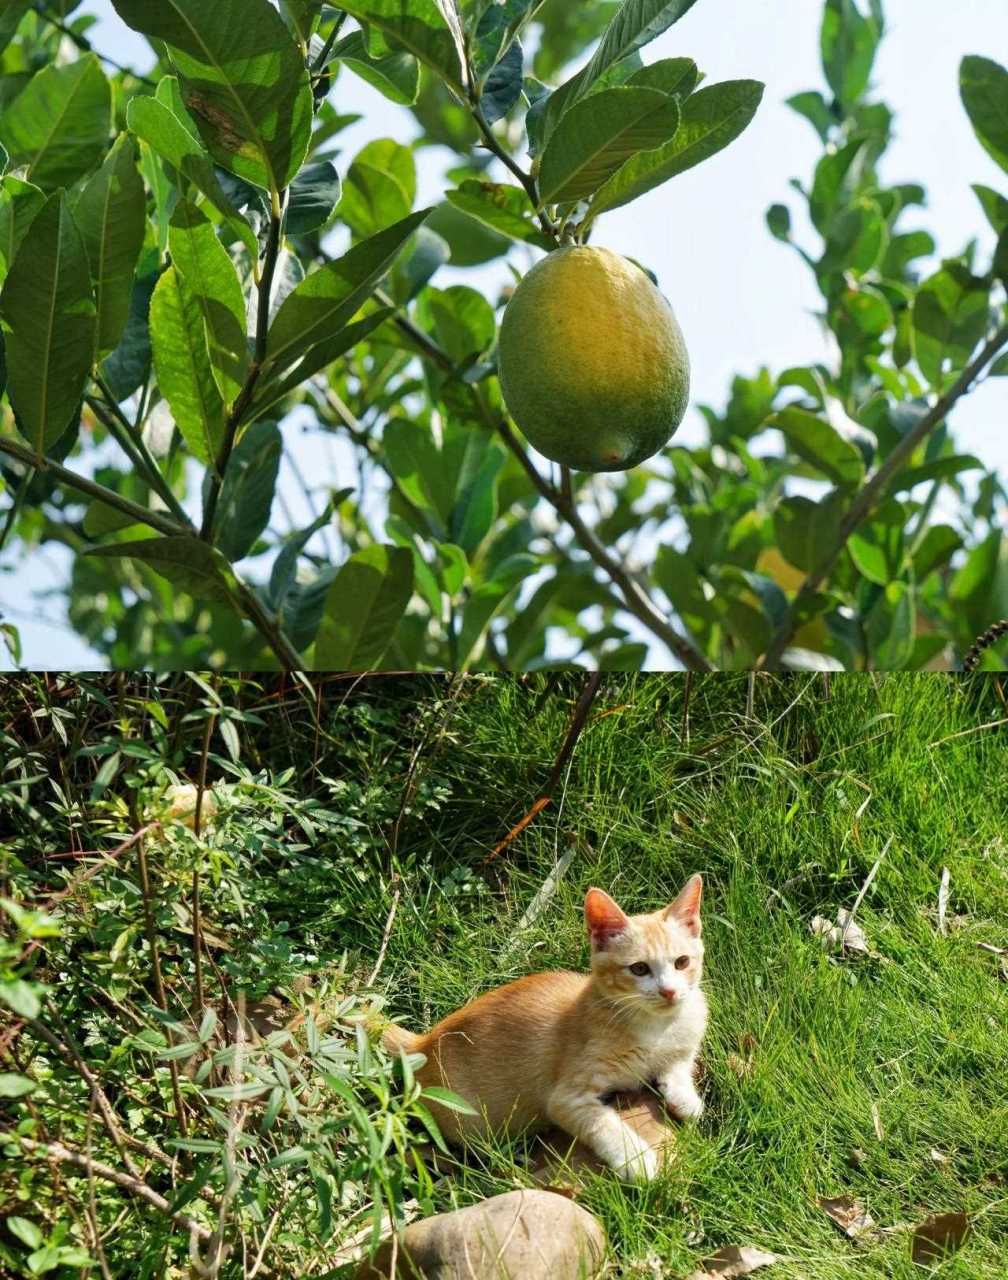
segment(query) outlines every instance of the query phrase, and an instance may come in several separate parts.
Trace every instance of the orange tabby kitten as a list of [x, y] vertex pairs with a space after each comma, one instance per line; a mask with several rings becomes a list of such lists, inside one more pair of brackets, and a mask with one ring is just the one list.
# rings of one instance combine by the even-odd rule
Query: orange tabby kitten
[[694, 1064], [707, 1022], [707, 1004], [700, 986], [703, 951], [700, 916], [701, 876], [694, 875], [670, 905], [654, 913], [628, 917], [605, 892], [590, 888], [583, 907], [591, 944], [591, 975], [555, 971], [531, 975], [491, 991], [448, 1016], [425, 1035], [415, 1035], [395, 1025], [387, 1028], [383, 1038], [388, 1049], [424, 1054], [427, 1062], [415, 1072], [421, 1084], [446, 1086], [470, 1103], [479, 1114], [471, 1116], [432, 1107], [445, 1131], [462, 1137], [487, 1131], [506, 1132], [554, 1124], [584, 1143], [626, 1180], [646, 1180], [658, 1172], [658, 1157], [604, 1100], [611, 1093], [629, 1091], [655, 1079], [669, 1109], [681, 1119], [699, 1116], [703, 1106], [693, 1081]]

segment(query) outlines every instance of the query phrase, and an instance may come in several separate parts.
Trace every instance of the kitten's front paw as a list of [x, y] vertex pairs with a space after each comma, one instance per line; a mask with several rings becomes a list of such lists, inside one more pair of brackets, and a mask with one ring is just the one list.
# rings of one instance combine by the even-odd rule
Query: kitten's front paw
[[664, 1094], [665, 1103], [670, 1112], [677, 1118], [681, 1120], [698, 1119], [703, 1111], [703, 1101], [693, 1086], [674, 1085], [665, 1087]]
[[660, 1164], [658, 1156], [653, 1149], [645, 1147], [614, 1167], [621, 1180], [631, 1183], [642, 1183], [653, 1179], [659, 1174]]

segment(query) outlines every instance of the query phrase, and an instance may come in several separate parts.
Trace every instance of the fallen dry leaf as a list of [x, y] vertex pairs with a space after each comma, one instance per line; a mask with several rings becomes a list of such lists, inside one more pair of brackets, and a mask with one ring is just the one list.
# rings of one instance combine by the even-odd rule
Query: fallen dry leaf
[[947, 1165], [952, 1163], [952, 1157], [935, 1148], [931, 1148], [929, 1153], [932, 1161], [938, 1165]]
[[819, 1205], [823, 1210], [845, 1233], [851, 1239], [857, 1239], [875, 1226], [874, 1221], [859, 1203], [849, 1196], [842, 1196], [833, 1198], [820, 1198]]
[[914, 1229], [911, 1245], [911, 1255], [913, 1262], [922, 1265], [931, 1265], [944, 1259], [961, 1247], [969, 1233], [969, 1221], [967, 1215], [961, 1211], [931, 1215]]
[[837, 913], [836, 924], [832, 924], [829, 920], [822, 916], [815, 916], [810, 924], [810, 930], [821, 937], [824, 946], [845, 953], [867, 954], [869, 950], [865, 933], [846, 910], [842, 908]]
[[712, 1277], [732, 1278], [745, 1276], [758, 1269], [769, 1266], [780, 1260], [777, 1255], [752, 1246], [726, 1245], [701, 1263], [701, 1269], [692, 1272], [686, 1280], [708, 1280]]

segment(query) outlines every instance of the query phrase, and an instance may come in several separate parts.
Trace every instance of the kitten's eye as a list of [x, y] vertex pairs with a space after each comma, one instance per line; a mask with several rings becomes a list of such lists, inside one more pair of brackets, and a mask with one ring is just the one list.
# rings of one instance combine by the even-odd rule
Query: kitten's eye
[[675, 961], [675, 968], [678, 970], [682, 970], [688, 967], [690, 962], [690, 957], [686, 955], [679, 955]]
[[636, 976], [642, 977], [650, 974], [651, 970], [648, 964], [644, 962], [637, 962], [628, 966], [630, 972]]

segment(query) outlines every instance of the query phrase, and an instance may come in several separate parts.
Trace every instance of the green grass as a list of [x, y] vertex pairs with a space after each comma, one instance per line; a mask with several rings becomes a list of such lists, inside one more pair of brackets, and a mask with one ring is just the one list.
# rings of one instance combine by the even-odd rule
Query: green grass
[[[668, 900], [694, 869], [705, 873], [706, 986], [713, 1016], [704, 1054], [706, 1113], [698, 1129], [683, 1131], [672, 1171], [646, 1190], [627, 1189], [610, 1176], [593, 1179], [581, 1198], [606, 1224], [616, 1262], [630, 1275], [649, 1258], [677, 1276], [724, 1243], [757, 1244], [787, 1258], [769, 1276], [819, 1278], [920, 1276], [903, 1233], [858, 1248], [816, 1206], [819, 1196], [852, 1195], [884, 1226], [917, 1222], [931, 1212], [966, 1209], [974, 1226], [963, 1251], [941, 1266], [943, 1277], [1003, 1280], [1008, 1247], [1008, 987], [979, 941], [1008, 945], [1008, 726], [979, 728], [1008, 715], [995, 684], [925, 676], [834, 678], [827, 691], [821, 676], [755, 680], [751, 714], [747, 714], [748, 678], [695, 679], [684, 735], [684, 677], [614, 677], [603, 687], [557, 800], [490, 865], [488, 851], [532, 803], [558, 749], [579, 682], [470, 682], [452, 710], [436, 753], [423, 752], [414, 782], [441, 790], [419, 825], [404, 823], [398, 847], [402, 894], [382, 973], [392, 1011], [413, 1027], [423, 1027], [481, 992], [529, 971], [587, 964], [580, 905], [588, 884], [605, 886], [628, 910], [650, 909]], [[875, 860], [892, 841], [858, 914], [875, 956], [836, 963], [809, 932], [809, 918], [852, 905]], [[515, 1184], [506, 1151], [476, 1159], [444, 1196], [460, 1204]], [[380, 942], [388, 901], [370, 881], [361, 885], [353, 936], [366, 970]], [[575, 854], [554, 896], [531, 927], [518, 932], [518, 921], [562, 853], [573, 845]], [[936, 906], [942, 867], [951, 873], [947, 936], [938, 932]]]

